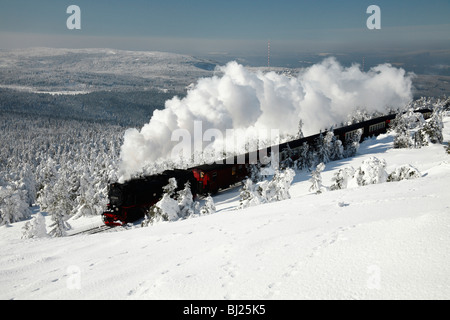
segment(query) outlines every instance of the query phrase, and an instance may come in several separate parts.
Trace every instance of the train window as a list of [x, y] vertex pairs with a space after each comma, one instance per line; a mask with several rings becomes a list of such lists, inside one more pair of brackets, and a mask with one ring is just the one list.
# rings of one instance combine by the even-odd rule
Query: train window
[[385, 128], [385, 122], [382, 122], [369, 126], [369, 133], [371, 133]]
[[212, 175], [212, 181], [216, 181], [217, 177], [217, 172], [213, 172]]
[[234, 165], [232, 168], [232, 175], [235, 175], [236, 173], [236, 168]]
[[346, 132], [345, 135], [345, 139], [346, 141], [353, 138], [353, 137], [357, 135], [358, 130], [354, 130], [352, 131]]

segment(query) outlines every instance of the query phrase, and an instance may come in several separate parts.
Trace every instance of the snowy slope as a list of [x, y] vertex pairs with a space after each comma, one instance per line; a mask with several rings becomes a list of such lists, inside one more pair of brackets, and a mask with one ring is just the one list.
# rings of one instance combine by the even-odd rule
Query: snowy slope
[[[328, 192], [318, 195], [309, 193], [309, 174], [298, 172], [291, 189], [292, 199], [235, 211], [239, 199], [237, 189], [228, 190], [215, 197], [217, 212], [212, 215], [175, 222], [161, 223], [150, 227], [96, 234], [53, 239], [20, 240], [22, 223], [0, 228], [0, 299], [291, 299], [450, 299], [450, 155], [446, 154], [442, 145], [434, 145], [416, 150], [392, 149], [392, 136], [384, 135], [363, 143], [356, 158], [328, 163], [323, 176], [323, 183], [329, 186], [334, 171], [350, 165], [357, 168], [363, 160], [373, 156], [386, 160], [389, 173], [402, 164], [412, 164], [422, 173], [421, 178]], [[79, 229], [100, 222], [97, 218], [72, 221], [73, 226]], [[445, 141], [450, 141], [450, 117], [445, 119]]]
[[210, 76], [216, 66], [214, 62], [185, 55], [162, 52], [155, 52], [133, 51], [106, 49], [70, 49], [48, 48], [31, 48], [19, 50], [0, 50], [0, 88], [14, 89], [19, 91], [60, 93], [79, 91], [84, 93], [100, 90], [112, 90], [123, 89], [132, 90], [150, 88], [162, 88], [174, 86], [183, 90], [185, 86], [201, 77]]

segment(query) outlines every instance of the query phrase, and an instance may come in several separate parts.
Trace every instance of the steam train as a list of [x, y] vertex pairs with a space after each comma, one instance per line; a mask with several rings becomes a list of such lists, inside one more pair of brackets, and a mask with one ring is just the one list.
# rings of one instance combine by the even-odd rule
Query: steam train
[[[168, 170], [160, 174], [133, 179], [123, 183], [113, 183], [109, 185], [108, 193], [109, 203], [106, 210], [102, 215], [104, 223], [109, 226], [120, 226], [135, 221], [144, 217], [149, 208], [160, 200], [163, 194], [163, 187], [167, 185], [170, 178], [175, 178], [177, 182], [177, 191], [183, 189], [186, 182], [190, 183], [192, 195], [215, 194], [221, 189], [225, 189], [245, 179], [250, 173], [250, 164], [256, 164], [256, 155], [261, 153], [255, 152], [219, 161], [213, 164], [207, 164], [190, 168], [185, 170]], [[362, 129], [361, 140], [387, 132], [389, 125], [397, 114], [391, 114], [332, 130], [337, 139], [341, 140], [344, 146], [354, 137], [358, 130]], [[280, 156], [279, 160], [283, 161], [283, 151], [289, 149], [294, 155], [305, 142], [311, 147], [317, 143], [320, 133], [314, 135], [291, 141], [276, 146]], [[431, 109], [418, 110], [426, 119], [431, 113]], [[270, 155], [274, 147], [270, 147], [265, 150], [265, 154]]]

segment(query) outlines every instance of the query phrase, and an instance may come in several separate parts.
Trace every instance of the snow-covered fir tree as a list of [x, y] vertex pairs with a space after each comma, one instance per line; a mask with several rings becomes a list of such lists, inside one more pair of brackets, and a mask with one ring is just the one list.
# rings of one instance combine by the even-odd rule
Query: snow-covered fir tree
[[308, 181], [312, 184], [309, 190], [318, 194], [322, 193], [325, 189], [326, 190], [322, 184], [322, 179], [321, 174], [324, 169], [325, 169], [325, 163], [321, 163], [317, 165], [316, 169], [311, 172], [311, 179]]
[[385, 159], [379, 159], [376, 157], [371, 157], [363, 161], [360, 167], [356, 170], [354, 175], [353, 180], [358, 186], [366, 186], [366, 185], [382, 183], [386, 182], [388, 175], [386, 171], [386, 167], [387, 165]]
[[432, 114], [431, 118], [424, 124], [422, 129], [423, 133], [428, 139], [431, 143], [435, 144], [438, 143], [442, 144], [443, 142], [443, 126], [442, 113], [440, 109], [435, 109]]
[[46, 226], [45, 219], [42, 214], [38, 212], [33, 218], [32, 220], [27, 222], [24, 226], [22, 230], [23, 230], [22, 237], [23, 239], [38, 238], [46, 237], [47, 235], [47, 231]]
[[327, 140], [321, 132], [319, 136], [316, 140], [315, 146], [316, 150], [316, 161], [319, 163], [328, 163], [330, 160], [330, 149], [329, 142], [331, 142]]
[[191, 190], [190, 182], [189, 181], [185, 183], [184, 189], [179, 191], [177, 197], [180, 212], [179, 214], [181, 218], [185, 218], [195, 214], [195, 206], [192, 193]]
[[306, 169], [308, 170], [313, 166], [314, 160], [314, 155], [307, 142], [303, 142], [302, 146], [299, 149], [299, 159], [296, 160], [296, 168], [300, 170]]
[[332, 181], [334, 183], [330, 186], [330, 190], [335, 190], [346, 189], [350, 180], [353, 178], [355, 171], [353, 167], [345, 167], [347, 168], [340, 169], [336, 172], [332, 178]]
[[157, 203], [152, 206], [146, 214], [145, 220], [142, 222], [142, 226], [148, 226], [161, 221], [174, 221], [179, 219], [180, 215], [180, 208], [177, 201], [173, 197], [175, 193], [177, 186], [177, 182], [175, 178], [170, 178], [167, 185], [163, 187], [164, 192], [162, 197]]
[[428, 136], [422, 128], [413, 133], [414, 148], [420, 148], [424, 146], [428, 146], [429, 144], [429, 140]]
[[280, 156], [281, 160], [280, 166], [282, 167], [280, 168], [292, 168], [294, 165], [294, 159], [293, 161], [294, 154], [293, 150], [290, 147], [288, 143], [287, 146], [283, 151], [282, 151]]
[[344, 156], [344, 150], [343, 146], [342, 141], [337, 138], [333, 133], [332, 131], [328, 131], [326, 138], [326, 141], [330, 141], [328, 142], [329, 150], [329, 157], [331, 161], [341, 160]]
[[282, 171], [278, 170], [276, 171], [271, 181], [268, 182], [263, 188], [262, 194], [266, 202], [273, 202], [288, 199], [291, 197], [289, 191], [292, 182], [295, 176], [295, 172], [292, 168], [288, 168]]
[[201, 207], [200, 211], [200, 215], [205, 215], [214, 214], [216, 211], [216, 209], [214, 201], [210, 194], [206, 198], [205, 204]]
[[359, 149], [361, 137], [363, 133], [363, 129], [358, 129], [352, 134], [351, 134], [345, 142], [344, 153], [344, 157], [352, 157], [356, 154]]
[[242, 209], [246, 208], [255, 204], [259, 204], [259, 202], [256, 197], [255, 195], [254, 186], [252, 179], [246, 179], [243, 183], [243, 184], [240, 190], [240, 197], [238, 209]]
[[26, 191], [22, 190], [15, 189], [11, 186], [0, 186], [0, 225], [6, 225], [29, 218], [31, 213], [28, 203], [28, 198], [26, 194]]
[[[429, 143], [442, 143], [443, 141], [442, 128], [443, 130], [442, 113], [443, 106], [440, 100], [433, 104], [426, 99], [419, 99], [420, 102], [423, 103], [422, 108], [427, 104], [433, 111], [431, 117], [425, 121], [422, 114], [414, 111], [411, 107], [407, 112], [398, 114], [393, 122], [393, 129], [396, 134], [394, 140], [394, 148], [420, 148], [429, 145]], [[416, 106], [417, 102], [411, 104]]]
[[404, 180], [407, 179], [407, 180], [414, 179], [422, 177], [421, 176], [420, 172], [414, 167], [410, 165], [404, 165], [397, 168], [391, 173], [389, 174], [387, 178], [387, 182], [391, 182]]
[[170, 197], [174, 195], [175, 191], [177, 188], [177, 182], [175, 178], [169, 178], [168, 183], [167, 185], [163, 187], [164, 194], [166, 194]]
[[45, 204], [43, 209], [51, 214], [51, 218], [53, 222], [50, 226], [51, 229], [48, 234], [53, 237], [61, 237], [65, 236], [67, 231], [71, 228], [67, 221], [69, 218], [74, 205], [70, 195], [68, 182], [65, 175], [59, 175], [57, 182], [52, 186], [47, 186], [43, 195], [45, 198]]
[[257, 164], [249, 164], [249, 165], [248, 169], [250, 173], [249, 178], [255, 184], [263, 180], [263, 177], [261, 173], [261, 165], [259, 161]]
[[271, 180], [264, 180], [255, 184], [251, 179], [245, 180], [240, 191], [240, 200], [238, 209], [243, 209], [251, 206], [255, 206], [260, 204], [284, 200], [290, 198], [289, 190], [292, 182], [295, 176], [295, 171], [289, 167], [284, 170], [276, 170]]
[[399, 112], [396, 117], [393, 121], [393, 128], [395, 135], [393, 147], [397, 149], [402, 148], [410, 148], [414, 146], [418, 147], [419, 141], [423, 139], [420, 134], [416, 134], [415, 139], [412, 138], [411, 133], [411, 129], [421, 125], [423, 117], [417, 115], [410, 109], [409, 111], [403, 114]]

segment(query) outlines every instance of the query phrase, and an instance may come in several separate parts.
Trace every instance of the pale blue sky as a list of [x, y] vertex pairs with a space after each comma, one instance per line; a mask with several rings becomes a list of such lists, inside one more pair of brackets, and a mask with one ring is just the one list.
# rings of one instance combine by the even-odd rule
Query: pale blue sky
[[[1, 0], [0, 5], [0, 49], [37, 46], [70, 47], [110, 47], [119, 49], [172, 51], [193, 54], [213, 52], [245, 53], [260, 52], [270, 38], [275, 50], [282, 52], [302, 51], [311, 52], [397, 50], [450, 49], [450, 0], [444, 0], [388, 0], [311, 1], [291, 0], [163, 0], [131, 0], [127, 1], [107, 0]], [[66, 8], [73, 3], [81, 8], [81, 30], [67, 30], [66, 25], [67, 15]], [[366, 10], [371, 3], [381, 7], [381, 30], [368, 30], [366, 26], [367, 15]]]

